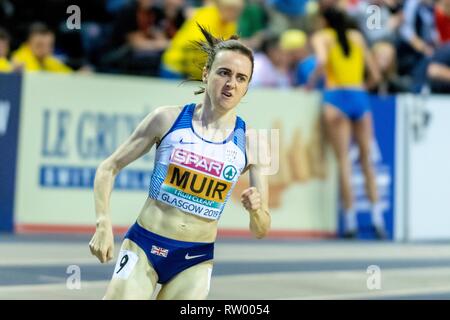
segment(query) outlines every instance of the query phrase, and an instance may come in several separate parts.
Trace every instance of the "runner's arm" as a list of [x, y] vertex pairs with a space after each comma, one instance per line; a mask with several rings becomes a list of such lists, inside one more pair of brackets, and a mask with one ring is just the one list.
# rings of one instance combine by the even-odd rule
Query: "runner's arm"
[[[241, 196], [241, 202], [249, 213], [250, 217], [250, 222], [249, 227], [254, 236], [259, 239], [265, 237], [270, 228], [271, 222], [271, 217], [269, 212], [268, 199], [269, 195], [268, 188], [268, 181], [267, 176], [264, 172], [264, 169], [260, 163], [258, 163], [258, 155], [264, 154], [268, 155], [266, 142], [258, 141], [258, 143], [254, 137], [250, 139], [251, 135], [247, 135], [247, 152], [249, 165], [246, 167], [249, 171], [250, 186], [248, 189], [244, 190]], [[256, 144], [256, 148], [249, 145], [253, 143]]]
[[129, 164], [149, 151], [159, 137], [159, 132], [161, 117], [161, 109], [157, 109], [145, 117], [127, 140], [119, 146], [113, 154], [102, 162], [97, 169], [94, 184], [95, 209], [97, 216], [97, 224], [102, 221], [109, 218], [109, 200], [113, 187], [115, 178], [120, 171]]
[[164, 108], [158, 108], [141, 121], [141, 122], [128, 139], [118, 147], [116, 151], [99, 165], [97, 169], [94, 181], [94, 195], [96, 218], [96, 231], [89, 244], [90, 249], [92, 254], [96, 256], [103, 263], [113, 258], [114, 244], [109, 202], [115, 179], [120, 170], [149, 151], [161, 135], [160, 133], [164, 123]]

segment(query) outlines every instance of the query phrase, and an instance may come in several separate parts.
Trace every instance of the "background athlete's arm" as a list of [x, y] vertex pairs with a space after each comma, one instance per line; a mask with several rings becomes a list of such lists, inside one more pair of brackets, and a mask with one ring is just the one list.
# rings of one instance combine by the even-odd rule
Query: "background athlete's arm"
[[[248, 166], [250, 182], [250, 186], [248, 189], [244, 190], [241, 196], [241, 201], [245, 208], [249, 212], [250, 218], [250, 222], [249, 227], [254, 236], [259, 239], [265, 237], [270, 228], [271, 222], [271, 217], [269, 212], [268, 199], [269, 195], [268, 188], [268, 182], [267, 175], [264, 174], [261, 166], [257, 160], [258, 149], [256, 148], [248, 148], [248, 158], [249, 164]], [[258, 143], [259, 148], [263, 148], [266, 150], [260, 150], [261, 154], [268, 152], [264, 143]], [[257, 154], [253, 154], [254, 151]], [[249, 144], [248, 140], [247, 147]]]
[[378, 84], [381, 80], [381, 75], [378, 67], [373, 56], [371, 51], [367, 45], [365, 40], [362, 34], [358, 31], [353, 31], [359, 44], [360, 44], [364, 51], [365, 64], [367, 68], [368, 72], [369, 78], [367, 82], [367, 86], [369, 89], [373, 87]]
[[160, 135], [160, 131], [162, 119], [161, 113], [163, 109], [159, 108], [147, 116], [138, 126], [129, 138], [109, 157], [102, 162], [97, 169], [94, 182], [94, 194], [96, 217], [96, 231], [89, 244], [90, 249], [92, 254], [96, 256], [102, 263], [108, 261], [113, 258], [114, 245], [109, 203], [115, 179], [120, 170], [135, 160], [149, 151]]

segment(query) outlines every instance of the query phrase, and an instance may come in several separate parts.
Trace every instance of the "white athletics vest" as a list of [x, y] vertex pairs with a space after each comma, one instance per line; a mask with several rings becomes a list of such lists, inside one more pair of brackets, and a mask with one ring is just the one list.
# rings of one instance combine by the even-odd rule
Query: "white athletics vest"
[[192, 103], [184, 107], [171, 128], [162, 139], [156, 150], [155, 164], [150, 183], [149, 197], [170, 205], [188, 213], [213, 220], [219, 219], [226, 203], [241, 173], [244, 169], [247, 161], [246, 154], [245, 122], [239, 117], [237, 117], [234, 131], [222, 142], [213, 142], [205, 140], [194, 131], [192, 124], [193, 114], [196, 104]]

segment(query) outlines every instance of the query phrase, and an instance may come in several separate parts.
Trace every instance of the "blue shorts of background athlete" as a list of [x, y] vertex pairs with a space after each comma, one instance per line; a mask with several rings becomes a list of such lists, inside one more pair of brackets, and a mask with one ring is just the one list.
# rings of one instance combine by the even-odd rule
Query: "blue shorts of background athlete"
[[214, 247], [214, 243], [187, 242], [175, 240], [158, 235], [147, 230], [135, 223], [128, 231], [125, 237], [138, 245], [146, 254], [149, 261], [155, 270], [158, 276], [158, 283], [162, 284], [166, 283], [179, 273], [190, 267], [205, 261], [213, 259]]
[[338, 89], [328, 89], [324, 90], [323, 99], [323, 104], [329, 104], [337, 108], [342, 112], [350, 119], [354, 121], [360, 120], [366, 112], [370, 111], [370, 101], [367, 92], [361, 89], [344, 89], [340, 88]]

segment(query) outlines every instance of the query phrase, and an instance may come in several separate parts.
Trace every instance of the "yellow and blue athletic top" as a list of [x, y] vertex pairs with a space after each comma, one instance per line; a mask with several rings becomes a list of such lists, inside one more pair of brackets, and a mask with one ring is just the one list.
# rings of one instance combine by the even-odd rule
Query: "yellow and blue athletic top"
[[349, 56], [346, 56], [338, 41], [336, 31], [330, 28], [326, 28], [323, 32], [327, 33], [333, 39], [333, 43], [329, 51], [325, 68], [326, 78], [326, 88], [345, 87], [358, 87], [362, 85], [364, 81], [364, 52], [362, 47], [350, 39], [349, 34], [347, 37], [350, 48], [350, 52]]
[[214, 142], [206, 140], [196, 133], [192, 125], [192, 119], [196, 104], [192, 103], [185, 106], [171, 128], [161, 140], [156, 150], [155, 164], [150, 183], [149, 197], [177, 208], [182, 211], [205, 218], [213, 220], [218, 220], [235, 185], [247, 162], [246, 155], [246, 139], [245, 135], [246, 127], [245, 123], [240, 117], [236, 117], [235, 127], [225, 140], [221, 142]]
[[326, 32], [333, 40], [325, 67], [326, 79], [326, 88], [323, 93], [323, 103], [332, 105], [337, 108], [352, 121], [359, 121], [370, 109], [370, 101], [367, 92], [363, 90], [364, 76], [364, 52], [362, 47], [350, 39], [349, 33], [346, 33], [350, 48], [349, 56], [345, 56], [344, 52], [338, 41], [336, 31], [328, 27], [322, 32]]

